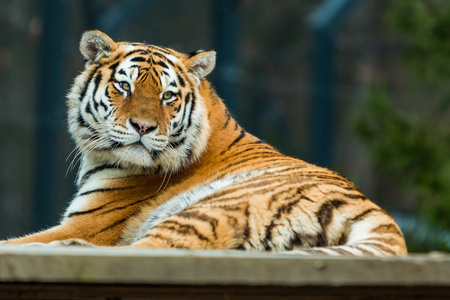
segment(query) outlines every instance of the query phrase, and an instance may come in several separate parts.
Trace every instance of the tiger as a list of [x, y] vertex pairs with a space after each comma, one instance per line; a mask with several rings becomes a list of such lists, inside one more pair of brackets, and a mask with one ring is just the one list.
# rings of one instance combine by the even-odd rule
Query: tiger
[[216, 249], [282, 253], [300, 255], [322, 254], [327, 255], [379, 256], [406, 255], [407, 250], [402, 232], [391, 215], [368, 199], [351, 181], [335, 172], [283, 154], [267, 143], [244, 130], [237, 122], [206, 78], [215, 67], [216, 52], [201, 50], [187, 54], [164, 47], [132, 42], [116, 42], [106, 34], [97, 30], [83, 32], [79, 46], [81, 54], [85, 60], [85, 68], [76, 78], [66, 97], [68, 130], [75, 143], [80, 161], [76, 182], [77, 190], [58, 225], [26, 236], [5, 240], [2, 244], [80, 245], [170, 249], [175, 248], [198, 250]]

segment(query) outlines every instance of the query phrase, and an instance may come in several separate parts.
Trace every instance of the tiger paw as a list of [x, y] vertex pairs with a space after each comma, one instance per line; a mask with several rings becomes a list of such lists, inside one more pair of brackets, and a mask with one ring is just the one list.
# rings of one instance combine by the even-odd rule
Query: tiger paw
[[67, 239], [65, 240], [60, 240], [51, 242], [48, 244], [47, 245], [51, 247], [56, 246], [79, 246], [92, 247], [96, 247], [95, 245], [86, 241], [82, 239]]
[[95, 245], [81, 239], [68, 239], [64, 240], [61, 240], [53, 241], [49, 243], [45, 243], [37, 242], [20, 244], [16, 244], [16, 246], [29, 247], [57, 247], [61, 246], [65, 247], [70, 246], [80, 246], [95, 247]]

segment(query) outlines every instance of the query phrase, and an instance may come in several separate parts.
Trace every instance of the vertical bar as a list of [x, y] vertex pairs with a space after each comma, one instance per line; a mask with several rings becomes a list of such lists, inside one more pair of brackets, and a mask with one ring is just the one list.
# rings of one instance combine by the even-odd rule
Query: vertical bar
[[43, 33], [41, 41], [38, 92], [36, 107], [35, 145], [34, 184], [33, 200], [34, 204], [34, 220], [32, 226], [35, 231], [52, 225], [58, 220], [57, 210], [60, 194], [60, 181], [65, 177], [60, 171], [61, 154], [58, 145], [61, 139], [61, 133], [65, 128], [63, 118], [64, 94], [62, 86], [64, 53], [63, 48], [65, 16], [65, 4], [63, 0], [54, 0], [50, 1], [42, 1]]
[[323, 166], [330, 167], [332, 159], [332, 148], [334, 143], [333, 139], [334, 109], [334, 92], [335, 82], [334, 78], [335, 68], [334, 64], [335, 60], [335, 50], [334, 37], [339, 27], [340, 22], [348, 11], [355, 0], [325, 0], [318, 7], [309, 17], [309, 21], [313, 35], [313, 40], [311, 66], [312, 78], [310, 120], [310, 158], [311, 162]]
[[217, 56], [214, 81], [215, 87], [220, 97], [224, 99], [229, 109], [233, 112], [237, 112], [238, 106], [238, 102], [237, 83], [239, 79], [238, 62], [238, 42], [238, 0], [214, 0], [214, 26], [215, 30], [214, 37], [214, 47], [217, 53]]
[[334, 44], [333, 39], [330, 33], [325, 31], [320, 31], [314, 37], [312, 55], [312, 77], [314, 83], [312, 89], [312, 99], [310, 117], [310, 128], [311, 158], [311, 162], [321, 166], [330, 167], [332, 153], [333, 139], [333, 130], [334, 118], [333, 109], [334, 103], [333, 99], [334, 87]]

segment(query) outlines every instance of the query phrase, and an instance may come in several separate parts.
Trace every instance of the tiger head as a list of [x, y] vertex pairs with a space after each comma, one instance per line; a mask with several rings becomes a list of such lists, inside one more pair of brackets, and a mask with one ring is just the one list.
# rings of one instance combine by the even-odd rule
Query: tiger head
[[147, 168], [160, 172], [175, 171], [197, 159], [205, 148], [209, 133], [205, 102], [199, 91], [203, 78], [211, 72], [215, 65], [215, 51], [200, 51], [190, 54], [182, 54], [171, 49], [138, 43], [115, 42], [105, 34], [97, 30], [84, 32], [80, 42], [80, 52], [86, 60], [85, 70], [76, 78], [67, 98], [69, 131], [77, 146], [83, 154], [105, 163]]

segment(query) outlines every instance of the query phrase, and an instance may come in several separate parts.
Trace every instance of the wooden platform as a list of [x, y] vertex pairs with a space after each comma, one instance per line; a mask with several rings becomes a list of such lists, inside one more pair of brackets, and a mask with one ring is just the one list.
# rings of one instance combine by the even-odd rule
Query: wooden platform
[[200, 251], [71, 247], [63, 248], [8, 246], [0, 246], [0, 299], [184, 299], [389, 299], [450, 299], [450, 255], [436, 254], [389, 258], [362, 257], [329, 257], [321, 256], [303, 257], [262, 253], [249, 253], [238, 251]]

